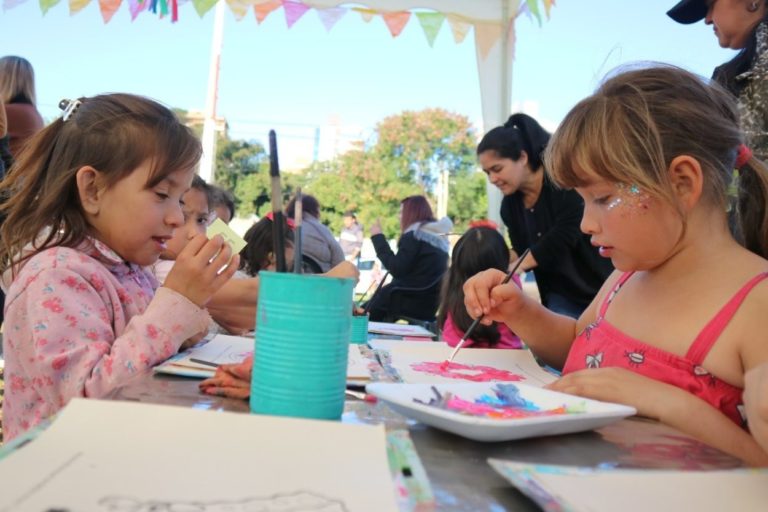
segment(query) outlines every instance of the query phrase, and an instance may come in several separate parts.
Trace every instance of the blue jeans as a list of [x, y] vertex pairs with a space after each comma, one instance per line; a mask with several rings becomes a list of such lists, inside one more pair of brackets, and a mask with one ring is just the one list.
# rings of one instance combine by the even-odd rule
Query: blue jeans
[[556, 313], [578, 319], [584, 310], [585, 308], [575, 303], [562, 295], [555, 293], [549, 293], [547, 296], [546, 305], [547, 309]]

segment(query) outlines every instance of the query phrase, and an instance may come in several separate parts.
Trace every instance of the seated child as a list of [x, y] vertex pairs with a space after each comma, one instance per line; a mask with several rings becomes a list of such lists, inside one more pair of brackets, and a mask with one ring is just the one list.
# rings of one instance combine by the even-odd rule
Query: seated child
[[2, 416], [7, 440], [18, 436], [63, 408], [72, 397], [102, 397], [134, 376], [174, 355], [185, 340], [207, 329], [210, 319], [203, 305], [234, 274], [239, 261], [221, 237], [195, 236], [179, 254], [162, 287], [144, 267], [154, 264], [183, 220], [181, 198], [191, 183], [202, 152], [199, 140], [170, 110], [146, 98], [125, 94], [109, 94], [60, 103], [65, 113], [33, 138], [7, 177], [0, 184], [0, 196], [10, 198], [0, 206], [0, 214], [7, 214], [0, 233], [0, 254], [7, 294], [3, 349], [6, 385]]
[[[442, 333], [442, 339], [452, 346], [457, 345], [473, 321], [468, 314], [464, 305], [463, 284], [467, 279], [480, 272], [491, 268], [506, 271], [509, 264], [510, 254], [503, 238], [496, 229], [488, 227], [472, 227], [459, 239], [453, 249], [450, 266], [443, 285], [440, 311], [437, 318], [437, 324]], [[497, 348], [518, 349], [523, 347], [520, 339], [503, 323], [494, 323], [490, 325], [478, 325], [465, 343], [463, 347]], [[512, 277], [519, 286], [519, 279], [516, 275]]]
[[[742, 402], [745, 372], [768, 361], [768, 344], [763, 333], [768, 332], [768, 260], [768, 226], [766, 220], [768, 169], [743, 146], [735, 101], [717, 85], [677, 68], [662, 66], [630, 70], [613, 76], [567, 114], [547, 148], [545, 158], [552, 180], [560, 186], [575, 188], [585, 201], [581, 228], [617, 269], [578, 320], [549, 312], [512, 285], [501, 285], [505, 273], [488, 269], [465, 283], [465, 303], [472, 318], [484, 314], [483, 323], [506, 322], [546, 364], [563, 368], [563, 377], [549, 387], [558, 391], [634, 406], [641, 415], [659, 420], [752, 464], [768, 465], [768, 456], [745, 429]], [[727, 204], [734, 167], [739, 170], [738, 211], [746, 247], [737, 242], [729, 229]]]

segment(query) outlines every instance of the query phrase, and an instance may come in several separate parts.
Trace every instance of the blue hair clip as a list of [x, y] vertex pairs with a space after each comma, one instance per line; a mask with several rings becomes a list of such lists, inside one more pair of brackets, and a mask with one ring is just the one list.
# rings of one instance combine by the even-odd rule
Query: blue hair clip
[[63, 110], [62, 121], [65, 122], [73, 115], [77, 108], [81, 105], [81, 101], [76, 99], [77, 100], [62, 99], [59, 103], [59, 109]]

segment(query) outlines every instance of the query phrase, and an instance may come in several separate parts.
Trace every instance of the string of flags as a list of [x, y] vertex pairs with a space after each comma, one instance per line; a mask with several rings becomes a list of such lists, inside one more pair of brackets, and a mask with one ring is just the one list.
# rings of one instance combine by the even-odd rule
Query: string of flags
[[[408, 23], [415, 18], [431, 47], [446, 21], [450, 27], [455, 43], [462, 43], [471, 29], [487, 31], [488, 37], [477, 38], [481, 56], [485, 56], [501, 35], [502, 20], [494, 22], [474, 20], [458, 14], [421, 9], [410, 11], [391, 11], [355, 6], [351, 7], [315, 5], [311, 0], [96, 0], [98, 4], [104, 23], [108, 23], [123, 3], [127, 3], [132, 22], [141, 14], [150, 13], [162, 19], [169, 18], [173, 24], [179, 20], [179, 6], [190, 2], [199, 16], [203, 17], [220, 1], [225, 1], [237, 21], [243, 21], [251, 10], [258, 24], [263, 23], [265, 19], [282, 8], [286, 23], [289, 29], [310, 11], [314, 10], [325, 29], [329, 31], [345, 16], [350, 13], [358, 14], [366, 23], [380, 17], [393, 38], [398, 37]], [[542, 10], [548, 20], [556, 0], [518, 0], [516, 17], [523, 15], [542, 23]], [[68, 0], [70, 15], [77, 14], [95, 0]], [[61, 2], [61, 0], [38, 0], [43, 14]], [[5, 12], [28, 0], [2, 0]], [[489, 25], [496, 25], [495, 29], [485, 30]]]

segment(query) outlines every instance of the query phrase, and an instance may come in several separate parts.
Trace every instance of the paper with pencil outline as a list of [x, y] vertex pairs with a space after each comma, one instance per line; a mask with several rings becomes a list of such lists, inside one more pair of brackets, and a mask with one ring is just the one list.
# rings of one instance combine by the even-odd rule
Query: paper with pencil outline
[[[259, 510], [283, 510], [337, 512], [364, 510], [375, 512], [395, 512], [397, 508], [387, 457], [385, 428], [381, 425], [346, 424], [339, 422], [304, 420], [141, 403], [75, 398], [63, 409], [50, 427], [32, 441], [0, 461], [0, 481], [4, 484], [0, 497], [0, 511], [41, 511], [46, 510], [97, 511], [117, 510], [114, 505], [148, 504], [159, 506], [132, 510], [188, 510], [184, 504], [204, 505], [194, 510], [245, 510], [245, 506], [257, 505]], [[216, 478], [206, 469], [215, 468]], [[292, 507], [276, 508], [287, 503]]]
[[242, 362], [245, 358], [253, 353], [254, 337], [235, 336], [219, 334], [215, 336], [209, 341], [197, 345], [172, 357], [154, 368], [154, 372], [197, 378], [205, 378], [212, 377], [216, 371], [214, 366], [197, 363], [191, 359], [206, 361], [215, 364], [230, 364]]

